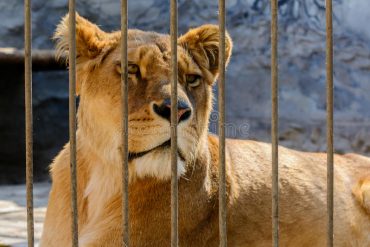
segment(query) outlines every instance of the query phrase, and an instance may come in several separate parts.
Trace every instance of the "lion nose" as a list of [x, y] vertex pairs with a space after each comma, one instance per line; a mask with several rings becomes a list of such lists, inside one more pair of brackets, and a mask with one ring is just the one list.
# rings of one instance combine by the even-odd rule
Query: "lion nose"
[[[170, 121], [171, 117], [171, 100], [169, 99], [165, 99], [161, 105], [153, 104], [153, 109], [155, 113], [164, 118]], [[179, 123], [186, 120], [190, 117], [191, 113], [191, 110], [187, 103], [181, 100], [179, 100], [177, 105], [178, 107], [178, 112], [177, 116], [178, 122]]]

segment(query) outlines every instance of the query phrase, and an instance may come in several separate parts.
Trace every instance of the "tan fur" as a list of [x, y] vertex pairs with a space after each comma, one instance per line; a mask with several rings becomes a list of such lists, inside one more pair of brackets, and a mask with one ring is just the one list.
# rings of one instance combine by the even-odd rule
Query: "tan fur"
[[[80, 247], [121, 246], [121, 124], [120, 65], [120, 32], [106, 34], [96, 26], [77, 15], [77, 85], [80, 96], [77, 139], [79, 236]], [[206, 25], [191, 30], [179, 38], [178, 54], [179, 58], [179, 79], [178, 96], [192, 108], [191, 118], [178, 124], [178, 146], [184, 170], [179, 170], [179, 246], [218, 246], [218, 137], [208, 134], [208, 120], [212, 106], [212, 86], [218, 76], [218, 28], [213, 25]], [[259, 142], [235, 140], [226, 140], [228, 246], [271, 246], [271, 145]], [[280, 169], [280, 228], [281, 246], [299, 247], [326, 246], [326, 154], [300, 152], [280, 147], [279, 159]], [[168, 121], [162, 118], [153, 111], [153, 104], [159, 104], [170, 95], [170, 36], [136, 30], [129, 30], [129, 63], [139, 66], [140, 73], [129, 77], [129, 152], [138, 153], [153, 149], [170, 139], [170, 126]], [[169, 152], [167, 147], [163, 149], [158, 148], [140, 158], [132, 160], [129, 165], [130, 173], [129, 197], [131, 246], [170, 246], [170, 176], [168, 166]], [[335, 246], [370, 246], [370, 158], [352, 155], [335, 155]], [[52, 186], [41, 243], [41, 247], [70, 246], [71, 236], [69, 157], [68, 143], [51, 165]], [[58, 54], [62, 57], [68, 55], [67, 16], [58, 27], [56, 34]], [[186, 74], [198, 74], [202, 77], [199, 87], [190, 87], [186, 81]], [[232, 48], [231, 38], [227, 35], [226, 49], [228, 61]]]
[[356, 185], [353, 189], [353, 193], [358, 201], [367, 212], [370, 213], [370, 178], [363, 178], [365, 179], [360, 179]]

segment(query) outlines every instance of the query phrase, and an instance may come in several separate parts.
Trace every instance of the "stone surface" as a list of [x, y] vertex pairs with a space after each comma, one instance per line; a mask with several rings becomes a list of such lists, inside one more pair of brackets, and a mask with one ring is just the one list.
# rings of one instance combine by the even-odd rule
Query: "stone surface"
[[[26, 199], [25, 201], [26, 195], [25, 185], [14, 185], [10, 186], [0, 186], [0, 246], [25, 247], [27, 246], [27, 226]], [[34, 186], [34, 217], [35, 239], [35, 243], [37, 247], [42, 231], [42, 227], [45, 215], [50, 185], [49, 183], [36, 183]]]
[[[324, 0], [279, 0], [279, 27], [280, 131], [281, 144], [303, 150], [324, 151], [326, 146], [325, 135], [325, 13]], [[229, 0], [227, 4], [227, 27], [234, 41], [234, 54], [227, 72], [227, 129], [229, 137], [249, 138], [269, 141], [270, 123], [270, 13], [268, 0]], [[352, 151], [370, 154], [370, 84], [368, 79], [370, 70], [370, 30], [366, 24], [370, 16], [370, 2], [366, 0], [349, 1], [334, 0], [334, 21], [335, 139], [336, 152], [347, 152]], [[47, 164], [66, 141], [68, 136], [67, 101], [67, 72], [34, 73], [35, 147], [35, 162], [37, 177], [41, 179], [47, 177]], [[23, 168], [23, 147], [22, 78], [19, 70], [15, 78], [2, 77], [0, 102], [1, 130], [2, 143], [0, 159], [0, 169], [9, 173], [1, 176], [0, 181], [19, 182], [23, 177], [23, 172], [19, 174], [19, 169]], [[58, 0], [51, 1], [33, 0], [32, 10], [33, 18], [33, 47], [42, 49], [53, 48], [51, 37], [57, 23], [67, 11], [66, 1]], [[169, 32], [169, 2], [161, 0], [129, 0], [129, 27], [162, 32]], [[23, 0], [0, 1], [0, 47], [23, 47]], [[120, 17], [119, 1], [111, 0], [79, 0], [76, 6], [80, 14], [99, 24], [102, 29], [109, 31], [119, 29]], [[217, 23], [217, 1], [195, 0], [179, 0], [179, 33], [184, 33], [188, 28], [207, 23]], [[211, 131], [218, 129], [214, 121], [210, 127]], [[217, 114], [213, 114], [212, 119], [217, 121]], [[14, 115], [17, 115], [17, 121], [12, 121]], [[4, 86], [3, 79], [7, 78]]]

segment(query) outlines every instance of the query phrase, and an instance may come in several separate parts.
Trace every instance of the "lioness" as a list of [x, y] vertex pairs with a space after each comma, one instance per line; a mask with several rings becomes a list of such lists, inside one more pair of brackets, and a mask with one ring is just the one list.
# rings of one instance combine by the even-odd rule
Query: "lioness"
[[[80, 97], [77, 138], [79, 238], [80, 246], [121, 246], [121, 142], [121, 127], [120, 32], [106, 33], [82, 17], [77, 16], [77, 92]], [[130, 236], [131, 246], [170, 246], [170, 240], [170, 99], [170, 40], [168, 35], [129, 29], [128, 57], [129, 63], [129, 162], [130, 182], [129, 186]], [[179, 115], [178, 137], [179, 211], [179, 246], [218, 246], [219, 239], [218, 222], [218, 137], [208, 133], [208, 123], [213, 100], [212, 87], [218, 76], [218, 46], [219, 28], [213, 25], [204, 25], [189, 31], [178, 39], [179, 74], [178, 99]], [[227, 139], [226, 143], [227, 181], [227, 225], [229, 246], [271, 246], [271, 145], [259, 142]], [[280, 147], [280, 228], [281, 246], [326, 246], [326, 154], [301, 152]], [[370, 159], [352, 154], [335, 156], [335, 246], [370, 246]], [[43, 247], [70, 246], [71, 236], [69, 149], [68, 143], [51, 165], [52, 186], [41, 243]], [[55, 35], [59, 57], [68, 54], [68, 20], [66, 16], [57, 28]], [[232, 49], [232, 40], [226, 35], [226, 53], [228, 62]]]

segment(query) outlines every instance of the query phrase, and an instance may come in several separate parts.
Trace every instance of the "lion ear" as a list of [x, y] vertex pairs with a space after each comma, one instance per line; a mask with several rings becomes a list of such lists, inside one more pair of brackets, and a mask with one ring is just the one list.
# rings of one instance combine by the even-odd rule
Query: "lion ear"
[[[107, 33], [103, 31], [96, 25], [90, 22], [76, 13], [76, 51], [77, 63], [85, 60], [92, 59], [98, 56], [103, 50], [107, 45], [109, 41]], [[53, 39], [56, 40], [56, 55], [57, 59], [64, 59], [68, 62], [69, 42], [69, 15], [67, 14], [58, 25], [54, 34]]]
[[[188, 51], [196, 61], [198, 65], [210, 71], [215, 78], [215, 80], [218, 75], [219, 69], [219, 36], [220, 34], [219, 27], [216, 25], [207, 24], [190, 30], [185, 34], [179, 38], [178, 43], [187, 49]], [[226, 33], [225, 46], [225, 60], [227, 66], [231, 55], [232, 47], [232, 41], [228, 33]]]

